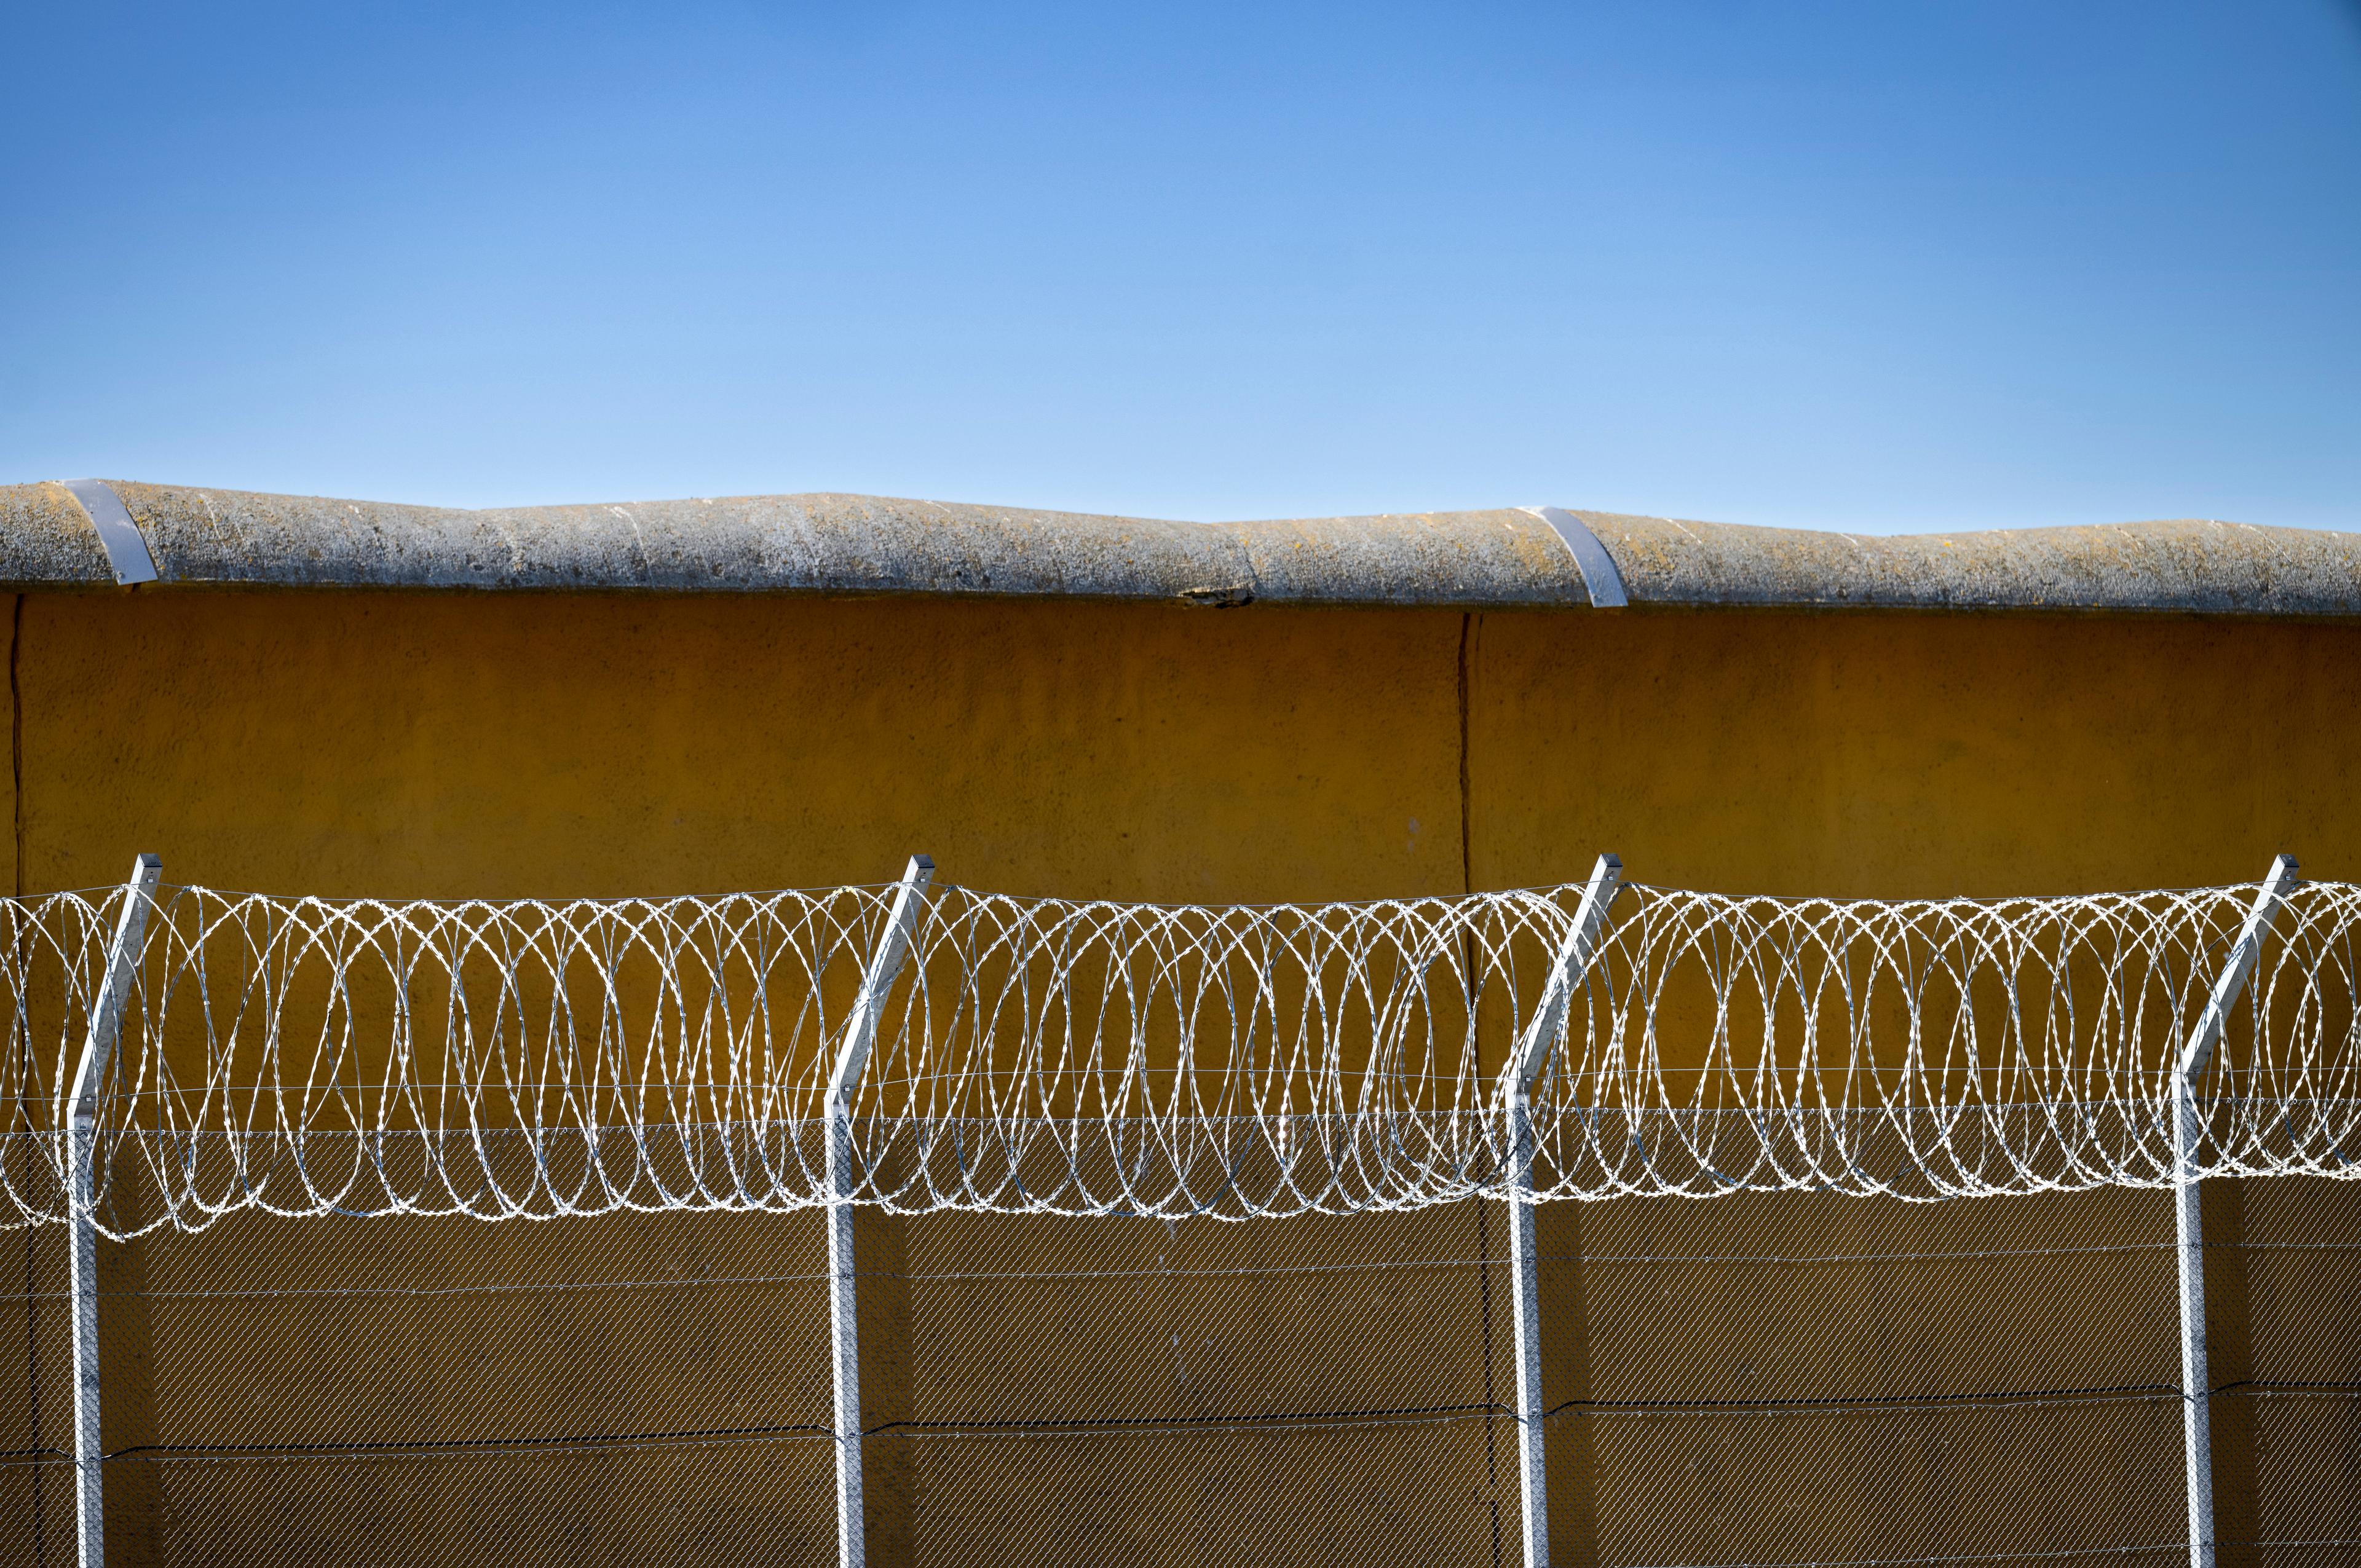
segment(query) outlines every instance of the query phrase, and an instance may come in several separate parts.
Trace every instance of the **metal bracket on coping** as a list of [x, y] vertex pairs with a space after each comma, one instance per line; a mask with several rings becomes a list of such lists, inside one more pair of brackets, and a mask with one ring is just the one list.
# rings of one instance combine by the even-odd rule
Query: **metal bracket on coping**
[[144, 537], [119, 497], [105, 481], [95, 479], [70, 479], [58, 482], [75, 498], [94, 527], [118, 585], [126, 586], [156, 581], [159, 576]]
[[1543, 506], [1517, 509], [1548, 524], [1570, 550], [1594, 608], [1603, 609], [1627, 608], [1630, 599], [1618, 566], [1603, 543], [1581, 520], [1561, 508]]

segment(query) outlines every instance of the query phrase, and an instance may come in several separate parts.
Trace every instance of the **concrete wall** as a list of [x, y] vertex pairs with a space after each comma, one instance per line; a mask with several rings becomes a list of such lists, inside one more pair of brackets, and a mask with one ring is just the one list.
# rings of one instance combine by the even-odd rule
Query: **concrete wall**
[[[949, 879], [982, 888], [1153, 900], [1253, 901], [1448, 893], [1577, 879], [1609, 847], [1638, 880], [1737, 891], [1896, 895], [2074, 891], [2251, 880], [2283, 848], [2317, 877], [2360, 875], [2361, 625], [2277, 620], [1647, 609], [1498, 613], [868, 598], [172, 591], [26, 594], [12, 632], [12, 880], [21, 893], [115, 883], [137, 849], [161, 853], [168, 880], [280, 892], [398, 896], [616, 894], [884, 881], [925, 849]], [[1029, 1245], [1071, 1268], [1083, 1230], [866, 1217], [882, 1278], [864, 1288], [874, 1418], [967, 1408], [941, 1377], [994, 1369], [994, 1411], [1055, 1405], [1048, 1351], [1147, 1333], [1121, 1288], [1075, 1296], [1046, 1329], [1019, 1297], [980, 1302], [960, 1271]], [[1237, 1459], [1232, 1479], [1082, 1464], [1054, 1477], [1019, 1453], [955, 1499], [961, 1519], [1051, 1508], [1070, 1545], [1175, 1562], [1237, 1506], [1330, 1508], [1357, 1562], [1444, 1550], [1384, 1510], [1514, 1507], [1490, 1431], [1430, 1497], [1389, 1503], [1349, 1476], [1290, 1487], [1284, 1460]], [[1968, 1549], [1992, 1493], [1932, 1446], [1903, 1455], [1869, 1430], [1848, 1458], [1817, 1449], [1719, 1479], [1686, 1470], [1681, 1551], [1776, 1551], [1762, 1524], [1798, 1497], [1852, 1519], [1863, 1551]], [[171, 1370], [228, 1341], [201, 1310], [159, 1303], [139, 1316], [115, 1420], [338, 1405], [351, 1431], [401, 1422], [443, 1352], [425, 1316], [359, 1392], [335, 1371], [343, 1305], [275, 1305], [306, 1355], [275, 1371], [263, 1343], [195, 1375]], [[329, 1548], [338, 1508], [425, 1544], [455, 1530], [450, 1495], [335, 1472], [350, 1498], [293, 1502], [298, 1482], [236, 1483], [175, 1503], [199, 1472], [162, 1470], [116, 1501], [132, 1561]], [[1486, 1398], [1507, 1331], [1499, 1270], [1450, 1264], [1466, 1243], [1404, 1239], [1401, 1310], [1330, 1324], [1321, 1395], [1350, 1404], [1423, 1357], [1450, 1398]], [[1609, 1398], [1617, 1340], [1667, 1322], [1666, 1300], [1708, 1301], [1690, 1345], [1697, 1388], [1743, 1390], [1764, 1351], [1751, 1284], [1735, 1275], [1617, 1278], [1559, 1264], [1549, 1277], [1552, 1398]], [[1969, 1283], [1990, 1299], [1945, 1346], [1935, 1287], [1902, 1293], [1857, 1278], [1840, 1293], [1850, 1342], [1819, 1359], [1884, 1387], [1926, 1359], [1938, 1386], [1981, 1388], [1977, 1348], [2034, 1340], [2083, 1289], [2069, 1268], [2029, 1295], [1985, 1273]], [[941, 1446], [880, 1453], [871, 1527], [882, 1560], [1020, 1560], [1016, 1547], [929, 1532], [949, 1508]], [[2052, 1338], [2041, 1378], [2114, 1382], [2167, 1364], [2168, 1256], [2157, 1251], [2118, 1310]], [[1554, 1458], [1562, 1557], [1586, 1562], [1646, 1503], [1649, 1454], [1618, 1459], [1602, 1427]], [[108, 1251], [111, 1279], [265, 1280], [309, 1245], [244, 1222], [217, 1235]], [[1304, 1376], [1283, 1332], [1307, 1299], [1281, 1277], [1228, 1295], [1221, 1366], [1238, 1387]], [[694, 1340], [650, 1361], [627, 1303], [602, 1318], [576, 1291], [545, 1318], [543, 1347], [628, 1362], [643, 1404], [664, 1367], [704, 1365]], [[688, 1544], [644, 1510], [592, 1552], [563, 1532], [512, 1557], [728, 1559], [760, 1519], [733, 1515]], [[2081, 1508], [2078, 1475], [2044, 1460], [2046, 1438], [2001, 1436], [1992, 1465], [2061, 1518]], [[2160, 1194], [2106, 1195], [2085, 1240], [2148, 1245], [2170, 1234]], [[2162, 1448], [2093, 1515], [2147, 1530], [2176, 1478]], [[591, 1223], [569, 1268], [588, 1278], [654, 1244]], [[1607, 1221], [1569, 1207], [1545, 1217], [1544, 1247], [1573, 1256]], [[1213, 1249], [1265, 1265], [1298, 1255], [1283, 1224]], [[2169, 1405], [2118, 1422], [2151, 1450], [2175, 1437]], [[471, 1540], [526, 1517], [475, 1497]], [[541, 1521], [597, 1480], [525, 1497]], [[804, 1556], [828, 1549], [818, 1513], [787, 1530]], [[815, 1409], [809, 1367], [765, 1372]], [[1357, 1388], [1340, 1354], [1380, 1345]], [[2008, 1229], [2004, 1204], [1951, 1230]], [[464, 1375], [486, 1352], [471, 1339], [447, 1364]], [[1788, 1315], [1814, 1320], [1808, 1279]], [[1744, 1522], [1699, 1525], [1708, 1504]]]
[[1167, 900], [1272, 900], [1436, 893], [1578, 879], [1599, 848], [1619, 849], [1636, 880], [1726, 890], [1895, 895], [2053, 892], [2250, 880], [2283, 848], [2318, 877], [2355, 873], [2361, 822], [2346, 806], [2361, 772], [2361, 626], [2291, 621], [1743, 611], [1510, 612], [1191, 608], [898, 599], [226, 593], [27, 594], [12, 636], [16, 887], [27, 892], [116, 882], [135, 849], [162, 853], [168, 880], [270, 891], [392, 895], [618, 894], [888, 880], [913, 848], [932, 851], [949, 880], [1000, 890]]

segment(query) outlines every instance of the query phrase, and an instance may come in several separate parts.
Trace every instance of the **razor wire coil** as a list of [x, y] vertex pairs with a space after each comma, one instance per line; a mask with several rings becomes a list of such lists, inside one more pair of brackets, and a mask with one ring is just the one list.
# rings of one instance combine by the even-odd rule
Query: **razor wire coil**
[[[99, 1108], [100, 1228], [116, 1235], [203, 1227], [223, 1213], [460, 1213], [492, 1219], [656, 1210], [788, 1210], [825, 1204], [829, 1069], [895, 893], [892, 885], [700, 897], [441, 902], [281, 898], [169, 885], [156, 892]], [[929, 892], [852, 1110], [858, 1201], [894, 1209], [1241, 1216], [1419, 1208], [1502, 1190], [1506, 1160], [1499, 1075], [1574, 921], [1580, 887], [1358, 903], [1212, 907], [1021, 898], [939, 885]], [[1624, 889], [1532, 1098], [1537, 1199], [1805, 1189], [1927, 1199], [2171, 1183], [2168, 1115], [2172, 1062], [2253, 900], [2253, 886], [2040, 898], [1883, 901], [1737, 896], [1634, 885]], [[2222, 1047], [2204, 1071], [2199, 1174], [2351, 1174], [2361, 1154], [2360, 885], [2311, 882], [2289, 894]], [[64, 1218], [65, 1104], [123, 899], [122, 891], [1, 900], [0, 986], [11, 1007], [0, 1225]]]

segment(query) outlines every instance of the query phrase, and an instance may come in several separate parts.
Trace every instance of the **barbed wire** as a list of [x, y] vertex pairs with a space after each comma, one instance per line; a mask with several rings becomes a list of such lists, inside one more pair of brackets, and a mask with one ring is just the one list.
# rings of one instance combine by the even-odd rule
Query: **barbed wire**
[[[498, 1219], [666, 1209], [789, 1210], [825, 1203], [829, 1071], [895, 893], [891, 886], [662, 899], [404, 902], [281, 898], [170, 886], [157, 891], [99, 1109], [100, 1226], [113, 1235], [202, 1227], [224, 1213], [448, 1213]], [[1208, 907], [1016, 898], [941, 885], [929, 891], [852, 1112], [858, 1201], [894, 1209], [1231, 1216], [1415, 1208], [1501, 1190], [1507, 1166], [1499, 1075], [1566, 938], [1579, 887], [1366, 903]], [[1627, 887], [1532, 1095], [1537, 1199], [1822, 1189], [1926, 1199], [2171, 1182], [2167, 1109], [2172, 1059], [2254, 898], [2252, 886], [2035, 899], [1886, 901], [1746, 897]], [[2353, 1174], [2361, 1152], [2359, 886], [2312, 882], [2286, 898], [2227, 1035], [2205, 1071], [2200, 1174]], [[63, 1218], [64, 1104], [123, 898], [123, 891], [0, 900], [12, 1040], [0, 1071], [0, 1225]]]

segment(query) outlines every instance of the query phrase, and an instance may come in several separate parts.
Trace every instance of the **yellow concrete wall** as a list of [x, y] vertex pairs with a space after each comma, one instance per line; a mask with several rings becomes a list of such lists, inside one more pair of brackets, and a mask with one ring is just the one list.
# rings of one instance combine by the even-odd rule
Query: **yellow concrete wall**
[[523, 895], [691, 892], [891, 880], [913, 849], [932, 851], [948, 879], [1013, 891], [1188, 899], [1458, 889], [1456, 614], [1254, 617], [1177, 609], [727, 598], [137, 595], [29, 599], [20, 647], [27, 889], [116, 882], [134, 849], [154, 847], [171, 879], [225, 887], [344, 894]]
[[1470, 747], [1475, 883], [1481, 887], [1572, 880], [1587, 872], [1594, 845], [1619, 848], [1636, 880], [1723, 891], [1888, 897], [2066, 893], [2255, 881], [2279, 850], [2297, 853], [2310, 876], [2349, 877], [2360, 870], [2361, 818], [2346, 807], [2361, 772], [2361, 629], [2340, 625], [2058, 617], [1686, 612], [1581, 616], [1486, 615], [1476, 627]]
[[2361, 629], [2285, 622], [1752, 612], [1460, 613], [786, 598], [133, 593], [26, 596], [15, 636], [18, 884], [29, 892], [115, 882], [137, 848], [162, 853], [168, 879], [233, 888], [393, 895], [618, 894], [885, 880], [919, 847], [961, 883], [1008, 891], [1195, 900], [1353, 897], [1577, 879], [1599, 847], [1618, 848], [1637, 880], [1730, 890], [1900, 895], [2069, 891], [2251, 879], [2283, 847], [2317, 876], [2353, 872], [2361, 820], [2346, 807], [2361, 772]]
[[[1619, 850], [1637, 880], [1738, 891], [1899, 895], [2068, 891], [2249, 880], [2285, 848], [2314, 876], [2354, 876], [2360, 862], [2361, 628], [2287, 622], [1755, 612], [1493, 613], [772, 598], [139, 592], [25, 596], [14, 630], [14, 882], [26, 893], [117, 882], [135, 850], [160, 852], [169, 880], [280, 892], [389, 895], [601, 895], [883, 881], [925, 849], [950, 880], [986, 889], [1160, 900], [1277, 900], [1443, 893], [1578, 879], [1602, 847]], [[876, 1540], [907, 1543], [916, 1532], [902, 1481], [880, 1473]], [[1598, 1489], [1566, 1475], [1564, 1554], [1579, 1562]], [[1562, 1345], [1550, 1377], [1566, 1398], [1593, 1381]], [[1126, 1496], [1142, 1520], [1188, 1515], [1173, 1498]], [[1825, 1495], [1872, 1500], [1883, 1483], [1866, 1470]], [[1544, 1311], [1570, 1321], [1580, 1280], [1554, 1286]], [[1586, 1223], [1569, 1211], [1545, 1229], [1574, 1251]], [[1071, 1507], [1117, 1507], [1085, 1476]], [[292, 1398], [344, 1398], [328, 1371]], [[902, 1365], [902, 1348], [873, 1344], [877, 1367]]]

